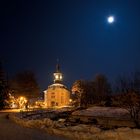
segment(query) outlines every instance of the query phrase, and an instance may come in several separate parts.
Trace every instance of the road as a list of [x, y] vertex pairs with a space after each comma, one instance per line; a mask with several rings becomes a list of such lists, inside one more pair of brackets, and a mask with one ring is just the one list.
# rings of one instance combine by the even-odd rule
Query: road
[[23, 127], [17, 124], [6, 118], [7, 113], [1, 113], [0, 111], [0, 140], [68, 140], [68, 139], [57, 136], [50, 135], [44, 132], [43, 132], [40, 130], [28, 128]]

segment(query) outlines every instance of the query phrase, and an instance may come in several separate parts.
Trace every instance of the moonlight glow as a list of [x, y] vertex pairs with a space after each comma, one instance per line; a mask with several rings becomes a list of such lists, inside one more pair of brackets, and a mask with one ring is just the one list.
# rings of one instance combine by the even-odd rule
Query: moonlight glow
[[114, 17], [113, 16], [109, 16], [107, 20], [109, 22], [107, 23], [111, 23], [110, 24], [114, 22]]

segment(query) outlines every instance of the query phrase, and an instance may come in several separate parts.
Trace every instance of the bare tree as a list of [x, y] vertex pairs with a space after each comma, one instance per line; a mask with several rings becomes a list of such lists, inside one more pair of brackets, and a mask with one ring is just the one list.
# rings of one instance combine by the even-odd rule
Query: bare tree
[[126, 108], [124, 109], [128, 110], [129, 113], [131, 118], [135, 124], [136, 126], [136, 127], [140, 128], [139, 120], [140, 106], [140, 95], [134, 92], [129, 92], [131, 93], [126, 93], [118, 95], [115, 97], [116, 105], [122, 108]]
[[79, 106], [87, 107], [88, 105], [92, 103], [93, 97], [93, 91], [92, 82], [90, 82], [83, 80], [78, 80], [74, 82], [72, 88], [72, 92], [75, 96], [75, 103]]
[[85, 87], [84, 84], [85, 86], [85, 81], [83, 80], [78, 80], [74, 82], [72, 86], [72, 94], [76, 95], [73, 97], [75, 97], [74, 100], [76, 106], [81, 106], [81, 103], [82, 97], [84, 93], [85, 88], [84, 90]]
[[72, 86], [72, 93], [74, 93], [75, 97], [75, 102], [80, 106], [88, 107], [89, 105], [98, 104], [98, 105], [101, 104], [101, 100], [102, 102], [103, 100], [105, 105], [109, 105], [110, 103], [111, 86], [110, 85], [107, 80], [107, 78], [103, 75], [100, 74], [96, 76], [94, 81], [90, 81], [80, 80], [75, 81]]
[[17, 96], [24, 96], [29, 99], [32, 98], [38, 97], [39, 95], [39, 88], [38, 84], [36, 80], [35, 74], [31, 71], [26, 71], [19, 73], [12, 79], [10, 83], [10, 87], [13, 92], [14, 95]]
[[139, 121], [140, 105], [140, 89], [139, 91], [140, 85], [140, 77], [136, 75], [139, 73], [135, 73], [132, 77], [133, 78], [130, 78], [120, 77], [118, 81], [116, 89], [118, 90], [116, 90], [118, 94], [119, 95], [116, 95], [114, 99], [116, 103], [117, 106], [124, 108], [129, 112], [131, 118], [134, 122], [136, 126], [136, 127], [140, 127]]

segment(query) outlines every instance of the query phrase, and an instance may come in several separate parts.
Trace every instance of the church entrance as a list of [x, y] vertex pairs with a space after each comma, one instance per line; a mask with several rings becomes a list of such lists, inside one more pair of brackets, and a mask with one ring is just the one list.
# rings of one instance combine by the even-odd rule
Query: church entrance
[[51, 103], [51, 107], [58, 106], [58, 102], [56, 102], [52, 101]]
[[55, 102], [53, 100], [51, 103], [51, 107], [54, 107], [55, 106]]

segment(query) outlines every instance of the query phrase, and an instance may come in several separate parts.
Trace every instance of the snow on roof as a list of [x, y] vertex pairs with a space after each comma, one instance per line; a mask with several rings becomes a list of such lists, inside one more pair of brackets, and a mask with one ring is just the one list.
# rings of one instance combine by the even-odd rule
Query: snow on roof
[[67, 89], [68, 88], [64, 85], [59, 83], [55, 83], [47, 87], [49, 88], [58, 87]]

